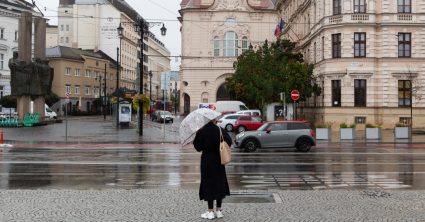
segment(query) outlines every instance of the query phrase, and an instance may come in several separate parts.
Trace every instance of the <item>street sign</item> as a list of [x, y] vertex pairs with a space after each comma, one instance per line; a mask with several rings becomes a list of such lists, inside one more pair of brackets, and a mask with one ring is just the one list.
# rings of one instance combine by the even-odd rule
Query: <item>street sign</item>
[[70, 96], [69, 92], [66, 92], [65, 94], [66, 100], [65, 98], [65, 103], [69, 103], [69, 96]]
[[300, 98], [300, 92], [297, 90], [292, 90], [291, 92], [291, 96], [292, 100], [296, 101], [297, 100]]

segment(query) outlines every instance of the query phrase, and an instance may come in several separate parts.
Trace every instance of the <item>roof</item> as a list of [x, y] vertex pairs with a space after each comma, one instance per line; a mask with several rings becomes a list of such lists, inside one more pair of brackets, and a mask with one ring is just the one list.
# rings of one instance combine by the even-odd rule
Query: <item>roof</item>
[[84, 60], [83, 56], [88, 56], [100, 59], [105, 59], [109, 61], [114, 64], [116, 63], [115, 60], [114, 60], [101, 51], [94, 52], [93, 50], [84, 50], [77, 48], [73, 48], [62, 46], [57, 46], [55, 47], [46, 49], [46, 57], [50, 59], [59, 58], [71, 59], [76, 60]]
[[[182, 10], [183, 9], [193, 8], [196, 9], [209, 8], [217, 2], [217, 0], [182, 0], [180, 4]], [[252, 8], [255, 9], [275, 9], [276, 4], [277, 0], [246, 0], [248, 5]]]

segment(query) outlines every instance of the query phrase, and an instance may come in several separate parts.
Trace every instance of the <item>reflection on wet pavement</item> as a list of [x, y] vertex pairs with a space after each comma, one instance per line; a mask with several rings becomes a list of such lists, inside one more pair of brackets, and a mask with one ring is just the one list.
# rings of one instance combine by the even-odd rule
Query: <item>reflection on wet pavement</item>
[[[62, 148], [58, 144], [53, 150], [34, 145], [23, 145], [12, 148], [3, 148], [0, 154], [0, 189], [119, 189], [180, 188], [197, 189], [199, 182], [199, 162], [200, 154], [191, 149], [181, 149], [171, 145], [141, 146], [116, 145], [124, 148], [103, 147], [99, 144], [90, 147]], [[414, 148], [403, 145], [385, 144], [375, 144], [367, 147], [363, 144], [322, 144], [308, 153], [297, 152], [292, 149], [275, 149], [263, 150], [253, 153], [245, 153], [234, 149], [232, 164], [227, 166], [227, 174], [231, 189], [244, 190], [267, 190], [271, 189], [292, 190], [367, 189], [425, 189], [425, 148], [416, 144]]]

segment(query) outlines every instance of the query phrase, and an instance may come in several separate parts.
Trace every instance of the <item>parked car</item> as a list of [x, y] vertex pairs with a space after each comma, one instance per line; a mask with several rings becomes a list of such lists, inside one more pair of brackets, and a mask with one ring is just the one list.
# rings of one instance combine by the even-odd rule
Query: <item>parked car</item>
[[165, 123], [169, 122], [173, 123], [174, 116], [168, 111], [158, 110], [152, 114], [152, 121], [157, 121], [163, 123], [165, 120]]
[[45, 105], [45, 117], [48, 117], [50, 119], [57, 119], [57, 113], [50, 108], [46, 103]]
[[223, 116], [217, 121], [217, 125], [226, 130], [227, 131], [233, 131], [234, 129], [234, 125], [237, 120], [241, 115], [237, 114], [228, 114]]
[[271, 121], [273, 122], [268, 122], [263, 125], [255, 131], [247, 132], [243, 132], [236, 135], [235, 142], [235, 148], [241, 148], [248, 152], [255, 151], [260, 148], [289, 147], [296, 147], [300, 151], [306, 152], [310, 150], [312, 146], [316, 145], [315, 139], [314, 132], [311, 128], [309, 123], [305, 121]]
[[239, 133], [249, 130], [256, 130], [264, 123], [261, 118], [260, 116], [239, 116], [234, 125], [234, 129]]
[[254, 110], [245, 110], [236, 112], [236, 114], [246, 115], [255, 116], [261, 116], [261, 111], [257, 109], [252, 109]]

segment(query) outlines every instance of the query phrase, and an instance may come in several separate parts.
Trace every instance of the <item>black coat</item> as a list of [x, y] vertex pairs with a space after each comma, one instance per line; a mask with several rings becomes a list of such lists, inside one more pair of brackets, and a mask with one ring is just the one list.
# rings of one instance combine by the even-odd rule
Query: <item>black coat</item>
[[230, 136], [218, 126], [211, 122], [210, 122], [199, 130], [197, 132], [193, 143], [195, 148], [198, 152], [202, 152], [201, 159], [201, 180], [199, 192], [199, 196], [201, 200], [209, 201], [214, 200], [221, 199], [230, 194], [229, 187], [226, 175], [225, 166], [221, 164], [219, 148], [220, 138], [220, 133], [219, 129], [222, 131], [223, 137], [226, 142], [231, 145], [232, 141]]

